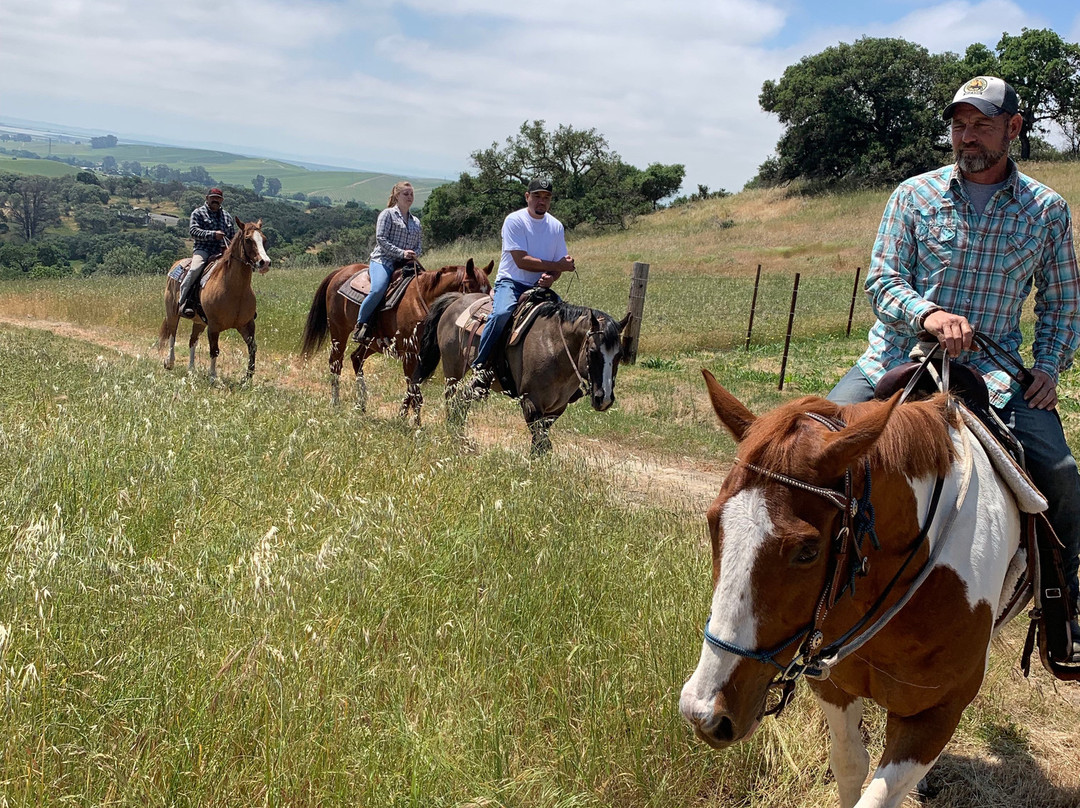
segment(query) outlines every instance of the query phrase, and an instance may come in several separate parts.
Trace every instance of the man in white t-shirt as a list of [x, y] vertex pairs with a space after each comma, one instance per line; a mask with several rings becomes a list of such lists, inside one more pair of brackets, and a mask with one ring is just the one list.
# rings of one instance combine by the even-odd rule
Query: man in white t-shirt
[[568, 254], [562, 222], [547, 212], [552, 200], [552, 181], [548, 178], [539, 177], [532, 180], [525, 195], [526, 207], [507, 215], [502, 228], [502, 254], [494, 288], [493, 310], [484, 328], [473, 365], [474, 374], [470, 389], [476, 399], [486, 396], [494, 376], [490, 357], [511, 318], [519, 297], [535, 286], [549, 288], [562, 273], [575, 271], [574, 260]]

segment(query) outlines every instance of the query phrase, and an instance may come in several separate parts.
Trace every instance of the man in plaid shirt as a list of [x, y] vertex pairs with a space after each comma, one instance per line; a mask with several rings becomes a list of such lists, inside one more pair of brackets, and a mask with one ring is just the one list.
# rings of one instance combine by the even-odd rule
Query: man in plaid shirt
[[189, 299], [193, 289], [200, 279], [207, 264], [212, 257], [221, 253], [235, 234], [235, 228], [233, 216], [223, 209], [223, 192], [218, 188], [211, 188], [205, 198], [207, 203], [193, 210], [190, 218], [189, 232], [194, 241], [193, 255], [189, 269], [182, 281], [178, 298], [181, 317], [194, 318], [196, 312], [193, 301]]
[[[999, 78], [979, 76], [962, 85], [942, 115], [950, 122], [955, 163], [905, 181], [893, 193], [884, 211], [865, 285], [878, 321], [870, 329], [868, 349], [828, 396], [841, 405], [871, 399], [875, 385], [889, 369], [906, 362], [920, 332], [930, 332], [951, 356], [983, 373], [995, 411], [1023, 445], [1030, 476], [1049, 501], [1047, 516], [1066, 548], [1065, 565], [1073, 602], [1078, 602], [1077, 568], [1080, 551], [1080, 477], [1056, 410], [1059, 374], [1070, 367], [1080, 340], [1080, 272], [1073, 244], [1070, 207], [1056, 192], [1019, 172], [1007, 152], [1023, 126], [1014, 89]], [[1025, 391], [984, 352], [971, 350], [974, 328], [996, 341], [1020, 364], [1022, 307], [1034, 284], [1036, 289], [1033, 382]], [[1080, 662], [1080, 625], [1072, 621], [1073, 662]]]

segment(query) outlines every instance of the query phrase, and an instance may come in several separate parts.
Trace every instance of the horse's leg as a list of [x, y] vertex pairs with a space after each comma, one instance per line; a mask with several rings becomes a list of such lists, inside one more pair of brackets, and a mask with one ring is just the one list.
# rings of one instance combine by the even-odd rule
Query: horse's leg
[[330, 380], [331, 386], [331, 401], [333, 405], [339, 404], [339, 397], [340, 377], [342, 370], [344, 356], [345, 342], [335, 334], [331, 339], [331, 344], [329, 360], [329, 369], [331, 376]]
[[878, 766], [861, 799], [855, 804], [856, 808], [898, 808], [931, 768], [955, 731], [967, 701], [957, 699], [911, 716], [888, 715], [886, 733], [886, 745]]
[[536, 457], [549, 453], [552, 448], [549, 432], [551, 426], [561, 413], [547, 414], [541, 411], [526, 395], [520, 399], [524, 417], [532, 436], [532, 441], [530, 455]]
[[211, 329], [208, 333], [208, 338], [210, 353], [210, 362], [209, 377], [212, 381], [217, 379], [216, 368], [216, 361], [220, 352], [218, 340], [220, 332]]
[[415, 411], [414, 425], [420, 427], [421, 409], [423, 401], [420, 385], [413, 381], [413, 374], [419, 362], [419, 355], [413, 351], [407, 351], [404, 355], [402, 360], [407, 389], [399, 414], [402, 419], [406, 418], [410, 409]]
[[[858, 801], [869, 770], [870, 757], [863, 742], [860, 726], [863, 710], [862, 699], [852, 698], [827, 682], [813, 687], [818, 703], [825, 715], [828, 724], [830, 739], [830, 768], [837, 782], [841, 808], [852, 808]], [[828, 702], [823, 695], [833, 700]]]
[[196, 347], [199, 337], [206, 326], [198, 320], [192, 323], [192, 328], [189, 340], [189, 358], [188, 373], [194, 372], [195, 368], [195, 359]]
[[256, 356], [255, 323], [254, 320], [242, 326], [237, 329], [245, 341], [248, 347], [248, 364], [246, 377], [249, 381], [253, 376], [255, 368]]
[[355, 375], [354, 389], [355, 405], [358, 410], [362, 413], [366, 413], [367, 394], [363, 371], [363, 364], [364, 360], [369, 353], [366, 344], [361, 344], [350, 355]]

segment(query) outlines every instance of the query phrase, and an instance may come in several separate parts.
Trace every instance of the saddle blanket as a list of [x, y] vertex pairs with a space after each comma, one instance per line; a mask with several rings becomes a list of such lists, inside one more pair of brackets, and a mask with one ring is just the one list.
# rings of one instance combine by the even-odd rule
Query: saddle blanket
[[[364, 269], [357, 273], [349, 282], [342, 285], [337, 293], [359, 306], [370, 292], [371, 286], [369, 269]], [[403, 297], [411, 281], [416, 278], [418, 273], [402, 273], [395, 271], [393, 275], [382, 304], [379, 310], [389, 310], [395, 308]]]
[[[175, 280], [181, 284], [189, 269], [192, 259], [189, 257], [180, 260], [174, 264], [167, 274], [167, 277]], [[218, 268], [220, 255], [211, 259], [208, 263], [208, 267], [203, 272], [199, 285], [200, 289], [204, 288], [208, 280]]]
[[1027, 474], [996, 438], [986, 425], [970, 410], [964, 404], [959, 404], [959, 410], [964, 424], [984, 448], [995, 469], [1014, 494], [1019, 509], [1025, 513], [1041, 513], [1047, 509], [1048, 503], [1045, 497], [1036, 487]]

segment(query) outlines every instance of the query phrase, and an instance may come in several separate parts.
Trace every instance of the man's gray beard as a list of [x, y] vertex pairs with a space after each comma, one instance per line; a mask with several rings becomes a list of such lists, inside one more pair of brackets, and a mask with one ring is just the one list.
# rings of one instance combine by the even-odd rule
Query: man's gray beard
[[954, 156], [956, 163], [964, 174], [970, 174], [983, 172], [998, 162], [1008, 151], [1009, 143], [1006, 138], [998, 150], [981, 149], [979, 153], [968, 152], [964, 153], [957, 152], [954, 148]]

